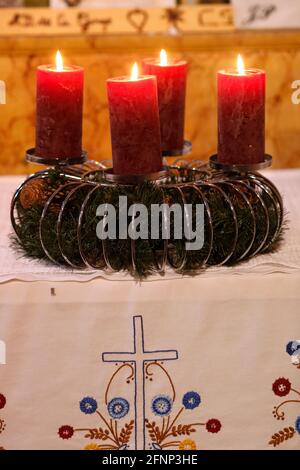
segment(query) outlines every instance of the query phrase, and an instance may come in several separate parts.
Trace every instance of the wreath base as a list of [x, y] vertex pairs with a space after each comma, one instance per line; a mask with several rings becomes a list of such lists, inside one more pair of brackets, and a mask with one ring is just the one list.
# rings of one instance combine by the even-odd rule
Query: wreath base
[[[11, 220], [15, 232], [12, 238], [14, 247], [28, 257], [47, 260], [53, 263], [75, 269], [98, 269], [108, 271], [126, 271], [135, 277], [143, 278], [154, 273], [163, 274], [168, 266], [181, 273], [195, 275], [210, 266], [232, 265], [257, 255], [276, 250], [282, 238], [284, 223], [284, 213], [281, 195], [273, 183], [262, 175], [248, 167], [243, 169], [233, 168], [220, 169], [213, 161], [210, 165], [202, 162], [179, 159], [166, 167], [154, 180], [142, 178], [126, 181], [114, 177], [111, 169], [103, 162], [88, 161], [82, 164], [53, 167], [36, 173], [24, 181], [14, 194], [11, 205]], [[160, 235], [160, 239], [151, 239], [151, 220], [149, 220], [149, 240], [137, 240], [117, 238], [113, 240], [99, 240], [96, 235], [96, 227], [99, 220], [96, 216], [96, 208], [105, 202], [113, 205], [119, 218], [119, 196], [127, 196], [129, 205], [135, 203], [144, 204], [148, 209], [153, 204], [191, 204], [193, 208], [192, 215], [183, 214], [192, 220], [184, 220], [193, 227], [195, 223], [195, 204], [204, 204], [204, 244], [200, 250], [187, 251], [185, 245], [187, 240], [172, 238], [173, 228], [171, 223], [170, 237], [166, 240]], [[271, 157], [265, 157], [269, 165]]]

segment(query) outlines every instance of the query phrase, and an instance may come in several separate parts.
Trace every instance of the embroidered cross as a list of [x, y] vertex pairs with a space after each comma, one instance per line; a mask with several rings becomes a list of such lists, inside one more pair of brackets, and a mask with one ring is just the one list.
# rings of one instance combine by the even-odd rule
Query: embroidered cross
[[141, 450], [145, 449], [145, 367], [145, 363], [151, 361], [159, 361], [174, 360], [178, 359], [178, 352], [175, 350], [159, 350], [149, 351], [145, 350], [143, 320], [142, 316], [133, 316], [133, 331], [134, 337], [133, 352], [104, 352], [102, 355], [103, 362], [124, 362], [134, 363], [135, 373], [135, 446], [136, 450]]

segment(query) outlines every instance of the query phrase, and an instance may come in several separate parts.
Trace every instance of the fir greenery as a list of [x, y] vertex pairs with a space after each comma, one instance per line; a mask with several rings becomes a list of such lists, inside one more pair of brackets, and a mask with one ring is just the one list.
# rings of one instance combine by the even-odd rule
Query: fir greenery
[[[175, 184], [160, 186], [149, 181], [135, 186], [102, 185], [95, 188], [95, 180], [87, 185], [76, 183], [66, 185], [65, 177], [58, 172], [54, 171], [47, 176], [47, 194], [52, 195], [50, 202], [45, 210], [43, 204], [24, 209], [18, 199], [16, 206], [17, 233], [12, 237], [14, 247], [30, 258], [51, 260], [66, 267], [85, 268], [87, 263], [90, 267], [97, 269], [110, 268], [115, 271], [127, 271], [140, 278], [144, 278], [155, 272], [159, 272], [165, 256], [172, 267], [185, 274], [194, 275], [206, 267], [221, 264], [226, 260], [231, 265], [239, 261], [241, 257], [248, 259], [260, 248], [259, 252], [266, 248], [270, 251], [277, 248], [282, 236], [282, 229], [278, 232], [278, 214], [272, 198], [263, 190], [258, 197], [257, 192], [249, 189], [250, 182], [245, 183], [236, 181], [233, 187], [222, 182], [212, 185], [197, 181], [197, 190], [193, 184], [180, 185], [185, 202], [193, 205], [205, 202], [211, 214], [211, 219], [205, 209], [205, 229], [204, 246], [199, 250], [185, 251], [185, 239], [175, 240], [171, 224], [171, 232], [169, 241], [151, 239], [149, 218], [149, 239], [132, 242], [131, 238], [101, 241], [96, 237], [96, 228], [100, 218], [96, 216], [96, 209], [100, 204], [109, 203], [118, 208], [119, 196], [128, 196], [128, 206], [134, 203], [144, 204], [150, 210], [151, 204], [172, 203], [183, 204], [182, 195]], [[68, 200], [65, 204], [60, 220], [58, 220], [61, 208], [68, 195]], [[266, 222], [266, 209], [268, 212], [270, 224], [269, 231]], [[195, 210], [193, 210], [193, 230], [196, 222]], [[236, 225], [238, 229], [238, 236], [236, 241]], [[97, 177], [101, 183], [101, 172]], [[40, 234], [43, 242], [44, 249], [40, 239]], [[81, 209], [85, 200], [84, 210]], [[78, 229], [78, 219], [81, 225]]]

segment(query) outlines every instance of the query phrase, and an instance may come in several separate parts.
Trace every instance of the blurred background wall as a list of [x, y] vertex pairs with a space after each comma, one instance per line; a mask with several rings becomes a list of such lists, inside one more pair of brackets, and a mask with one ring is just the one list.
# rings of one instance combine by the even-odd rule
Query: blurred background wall
[[239, 32], [238, 31], [199, 34], [139, 36], [135, 35], [111, 36], [85, 36], [28, 38], [20, 37], [0, 37], [0, 79], [5, 81], [7, 86], [7, 104], [0, 107], [0, 137], [1, 141], [0, 166], [0, 174], [28, 173], [37, 167], [30, 167], [24, 161], [24, 151], [34, 145], [35, 107], [35, 70], [38, 65], [53, 62], [56, 49], [63, 51], [66, 63], [82, 65], [85, 69], [84, 146], [88, 151], [91, 159], [109, 159], [111, 154], [108, 114], [105, 82], [107, 78], [128, 73], [133, 62], [147, 56], [157, 55], [162, 46], [171, 54], [183, 56], [189, 61], [190, 66], [188, 82], [186, 114], [186, 137], [194, 142], [192, 158], [206, 159], [215, 152], [217, 143], [216, 110], [216, 73], [218, 69], [235, 65], [237, 54], [242, 52], [247, 67], [256, 67], [265, 69], [267, 73], [267, 123], [266, 140], [267, 152], [274, 156], [274, 167], [300, 167], [300, 106], [293, 105], [291, 100], [293, 80], [300, 79], [300, 31]]

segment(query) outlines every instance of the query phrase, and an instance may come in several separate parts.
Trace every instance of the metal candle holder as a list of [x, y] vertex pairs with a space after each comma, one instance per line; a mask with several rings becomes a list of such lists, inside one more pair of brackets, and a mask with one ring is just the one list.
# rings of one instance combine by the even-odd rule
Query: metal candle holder
[[[146, 181], [151, 181], [161, 193], [161, 203], [167, 200], [176, 200], [183, 205], [190, 200], [204, 205], [205, 213], [205, 247], [199, 251], [196, 264], [191, 270], [190, 263], [190, 252], [182, 249], [179, 256], [174, 250], [174, 243], [170, 240], [161, 240], [161, 247], [154, 251], [154, 271], [163, 274], [168, 266], [178, 272], [192, 271], [193, 273], [208, 266], [231, 264], [267, 251], [278, 240], [282, 230], [283, 220], [283, 203], [279, 192], [271, 181], [255, 171], [270, 166], [272, 158], [267, 155], [261, 165], [219, 165], [216, 155], [211, 157], [209, 164], [198, 160], [189, 162], [179, 157], [172, 165], [165, 165], [162, 171], [156, 174], [122, 177], [115, 175], [107, 161], [98, 162], [86, 161], [86, 152], [82, 156], [84, 163], [74, 164], [74, 160], [62, 162], [58, 159], [52, 162], [65, 180], [50, 196], [44, 205], [36, 236], [38, 237], [46, 258], [57, 264], [78, 269], [99, 269], [109, 271], [118, 271], [111, 257], [108, 240], [99, 241], [97, 255], [94, 260], [84, 245], [85, 235], [84, 222], [89, 205], [93, 197], [108, 188], [132, 188]], [[63, 231], [64, 220], [74, 201], [80, 205], [76, 227], [77, 237], [74, 241], [74, 253], [67, 253], [64, 246]], [[230, 225], [232, 231], [228, 245], [218, 251], [217, 240], [222, 240], [222, 234], [214, 222], [214, 209], [211, 202], [213, 198], [220, 198], [224, 207], [224, 222]], [[34, 178], [48, 178], [50, 170], [46, 169], [31, 176], [16, 190], [11, 203], [11, 219], [16, 235], [19, 236], [20, 220], [18, 210], [18, 203], [21, 191]], [[48, 215], [57, 205], [56, 237], [60, 255], [54, 257], [45, 239], [45, 230]], [[137, 241], [130, 239], [130, 264], [127, 268], [133, 275], [138, 272]], [[241, 208], [248, 213], [248, 225], [245, 245], [241, 248], [240, 238], [243, 225], [240, 216]], [[31, 150], [26, 153], [27, 160], [45, 164], [45, 159], [33, 160]], [[193, 220], [186, 220], [187, 225], [192, 226]], [[184, 218], [190, 218], [188, 212], [184, 212]]]
[[187, 155], [191, 153], [192, 149], [192, 145], [191, 141], [187, 140], [184, 140], [183, 147], [184, 148], [180, 149], [166, 150], [162, 151], [162, 156], [165, 157], [173, 157]]
[[35, 148], [30, 148], [32, 149], [27, 150], [25, 155], [26, 161], [47, 166], [52, 166], [57, 167], [66, 166], [84, 163], [87, 159], [88, 153], [83, 149], [79, 157], [74, 157], [62, 158], [58, 156], [53, 158], [41, 156], [37, 155]]
[[248, 164], [225, 164], [218, 161], [218, 155], [216, 154], [211, 156], [209, 160], [210, 165], [213, 169], [217, 170], [221, 170], [225, 172], [234, 172], [239, 173], [246, 174], [250, 172], [262, 170], [267, 168], [272, 165], [272, 157], [266, 154], [263, 161], [258, 163]]

